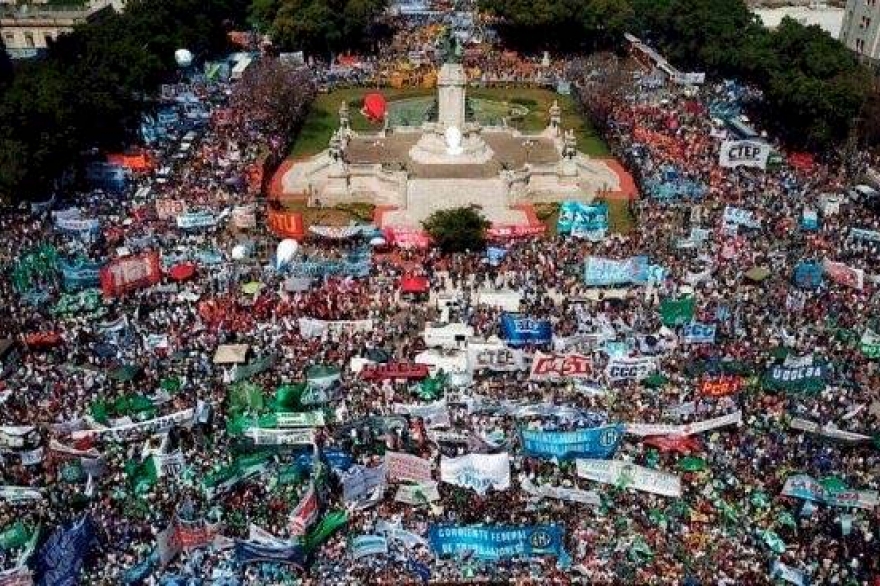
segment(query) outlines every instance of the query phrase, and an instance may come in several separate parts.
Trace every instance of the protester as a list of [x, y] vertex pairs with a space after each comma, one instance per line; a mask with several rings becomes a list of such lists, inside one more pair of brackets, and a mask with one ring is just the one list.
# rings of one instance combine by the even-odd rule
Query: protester
[[[608, 141], [643, 187], [632, 229], [583, 238], [562, 235], [491, 244], [497, 254], [373, 249], [374, 228], [325, 227], [283, 259], [274, 254], [279, 238], [266, 229], [262, 173], [266, 152], [279, 149], [279, 133], [233, 82], [199, 80], [187, 89], [169, 88], [164, 110], [175, 123], [142, 151], [152, 165], [115, 196], [106, 188], [2, 214], [1, 324], [17, 350], [1, 367], [0, 584], [54, 584], [76, 574], [82, 584], [395, 584], [424, 582], [702, 584], [880, 584], [877, 429], [880, 411], [877, 331], [878, 215], [865, 200], [846, 194], [851, 184], [834, 156], [788, 157], [733, 167], [720, 165], [732, 128], [714, 115], [742, 109], [758, 97], [732, 83], [683, 88], [639, 80], [608, 90], [600, 82], [610, 69], [576, 77], [577, 63], [553, 63], [554, 76], [575, 82], [584, 102], [605, 113]], [[491, 80], [531, 83], [539, 67], [510, 54], [491, 52], [466, 57]], [[387, 52], [394, 59], [430, 44], [438, 28], [431, 23], [406, 30]], [[404, 276], [427, 278], [428, 297], [400, 292]], [[437, 331], [429, 348], [428, 330], [463, 323], [474, 335], [458, 337]]]

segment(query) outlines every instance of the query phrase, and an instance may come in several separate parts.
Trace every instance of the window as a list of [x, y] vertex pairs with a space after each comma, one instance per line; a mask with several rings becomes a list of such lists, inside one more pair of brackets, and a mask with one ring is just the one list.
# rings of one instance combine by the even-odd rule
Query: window
[[8, 32], [4, 34], [4, 42], [7, 48], [14, 47], [15, 43], [15, 37], [14, 33], [10, 32]]
[[53, 40], [53, 36], [49, 33], [45, 33], [44, 36], [44, 42], [46, 47], [49, 47]]
[[863, 39], [856, 39], [855, 43], [855, 47], [856, 51], [860, 53], [864, 53], [864, 44], [865, 44]]
[[24, 34], [25, 40], [25, 44], [26, 48], [35, 48], [35, 45], [34, 36], [32, 32], [25, 32]]

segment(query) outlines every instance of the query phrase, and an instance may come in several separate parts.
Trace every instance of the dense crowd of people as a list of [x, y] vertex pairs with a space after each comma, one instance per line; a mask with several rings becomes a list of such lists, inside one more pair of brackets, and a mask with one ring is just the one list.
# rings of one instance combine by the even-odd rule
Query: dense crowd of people
[[[188, 123], [183, 100], [168, 97], [177, 122], [145, 152], [151, 162], [118, 194], [96, 191], [0, 215], [3, 266], [0, 333], [8, 339], [0, 381], [0, 584], [272, 584], [532, 583], [880, 585], [880, 473], [877, 287], [880, 218], [867, 190], [856, 190], [835, 158], [788, 154], [766, 168], [720, 165], [720, 149], [740, 131], [712, 117], [721, 103], [737, 109], [748, 93], [730, 83], [683, 88], [632, 81], [600, 94], [591, 79], [574, 79], [587, 100], [601, 100], [609, 142], [644, 187], [631, 230], [591, 239], [556, 236], [492, 243], [492, 250], [445, 256], [437, 250], [387, 250], [374, 230], [330, 230], [273, 254], [280, 239], [266, 229], [259, 163], [279, 137], [253, 116], [231, 82], [192, 83], [192, 94], [208, 115]], [[619, 463], [625, 474], [590, 473], [599, 460]], [[590, 281], [589, 263], [603, 259], [599, 285]], [[483, 72], [502, 69], [503, 56], [478, 63]], [[402, 291], [402, 279], [427, 284], [420, 292]], [[465, 327], [466, 335], [429, 334], [443, 327]], [[550, 377], [537, 371], [550, 354]]]

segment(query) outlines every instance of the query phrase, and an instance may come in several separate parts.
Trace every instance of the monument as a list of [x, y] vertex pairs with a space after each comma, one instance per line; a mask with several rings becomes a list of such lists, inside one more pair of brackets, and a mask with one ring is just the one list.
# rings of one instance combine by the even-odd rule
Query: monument
[[339, 109], [340, 127], [330, 140], [327, 150], [306, 160], [295, 162], [282, 177], [283, 192], [292, 196], [308, 196], [309, 205], [332, 205], [355, 202], [369, 202], [387, 209], [382, 218], [382, 227], [419, 228], [421, 222], [437, 209], [477, 204], [492, 224], [508, 226], [529, 223], [529, 217], [518, 207], [523, 204], [569, 200], [590, 201], [601, 193], [621, 191], [622, 177], [604, 161], [591, 159], [578, 151], [573, 131], [563, 131], [561, 109], [555, 101], [548, 111], [548, 125], [543, 132], [527, 136], [504, 125], [482, 127], [478, 122], [467, 118], [467, 75], [460, 62], [461, 49], [456, 40], [448, 36], [445, 40], [445, 60], [438, 75], [437, 118], [417, 126], [389, 126], [387, 117], [382, 132], [358, 133], [351, 129], [348, 107], [344, 104]]

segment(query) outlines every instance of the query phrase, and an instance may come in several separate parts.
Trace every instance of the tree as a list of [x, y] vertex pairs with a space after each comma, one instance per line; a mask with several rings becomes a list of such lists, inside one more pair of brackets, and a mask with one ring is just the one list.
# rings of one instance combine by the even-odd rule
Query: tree
[[423, 226], [438, 247], [445, 252], [458, 252], [479, 250], [485, 247], [486, 231], [490, 224], [474, 207], [461, 207], [436, 211], [427, 219], [423, 222]]
[[366, 37], [366, 32], [375, 20], [387, 7], [389, 0], [254, 0], [251, 9], [251, 18], [258, 26], [268, 29], [275, 45], [287, 50], [302, 50], [309, 53], [316, 53], [327, 56], [332, 52], [359, 48]]
[[13, 65], [11, 59], [8, 55], [4, 41], [0, 38], [0, 95], [11, 81], [13, 76]]

